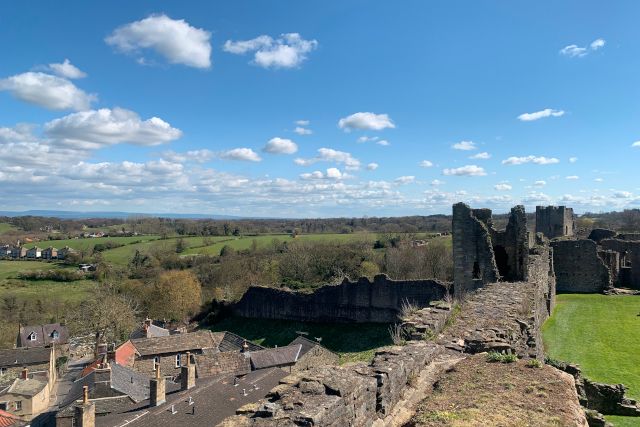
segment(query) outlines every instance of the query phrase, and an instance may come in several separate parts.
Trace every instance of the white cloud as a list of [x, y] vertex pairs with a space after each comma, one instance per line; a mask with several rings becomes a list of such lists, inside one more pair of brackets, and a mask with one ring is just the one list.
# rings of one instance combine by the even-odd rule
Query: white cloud
[[299, 120], [295, 121], [295, 124], [299, 126], [307, 126], [311, 123], [310, 122], [309, 120]]
[[434, 166], [432, 162], [428, 160], [424, 160], [419, 163], [419, 165], [420, 167], [425, 168], [429, 168]]
[[472, 141], [460, 141], [460, 142], [453, 144], [452, 147], [453, 149], [458, 150], [468, 151], [477, 149], [477, 148], [476, 144]]
[[343, 174], [339, 169], [335, 168], [328, 168], [325, 173], [317, 170], [313, 172], [309, 173], [304, 173], [300, 174], [300, 178], [304, 180], [320, 180], [324, 179], [331, 180], [339, 180], [344, 179], [352, 177], [347, 174]]
[[380, 166], [376, 163], [374, 162], [367, 164], [367, 170], [368, 170], [372, 171], [377, 169]]
[[219, 154], [220, 158], [228, 160], [247, 161], [258, 162], [262, 160], [256, 152], [249, 148], [237, 148], [225, 151]]
[[313, 133], [312, 130], [299, 126], [297, 126], [294, 130], [295, 133], [299, 135], [309, 135]]
[[39, 72], [27, 72], [0, 80], [0, 91], [3, 90], [9, 91], [15, 98], [52, 110], [65, 110], [70, 109], [79, 111], [90, 108], [90, 104], [98, 98], [95, 95], [86, 93], [77, 87], [67, 79]]
[[350, 153], [340, 151], [328, 148], [320, 148], [316, 157], [308, 159], [298, 158], [294, 160], [295, 163], [302, 166], [307, 166], [322, 161], [341, 163], [345, 164], [345, 170], [356, 170], [360, 168], [360, 161], [352, 156]]
[[298, 151], [298, 146], [293, 140], [277, 137], [270, 139], [264, 147], [262, 151], [273, 154], [292, 154]]
[[594, 181], [597, 182], [602, 182], [605, 180], [602, 178], [595, 178]]
[[65, 145], [80, 149], [95, 149], [105, 146], [126, 143], [143, 146], [151, 146], [163, 144], [179, 138], [183, 133], [161, 119], [155, 117], [142, 121], [136, 112], [120, 108], [92, 110], [75, 113], [50, 121], [44, 125], [45, 134], [59, 141]]
[[359, 143], [363, 143], [371, 141], [376, 141], [380, 138], [376, 136], [375, 137], [363, 136], [362, 136], [357, 139], [358, 144]]
[[501, 183], [494, 185], [494, 189], [498, 190], [499, 191], [508, 191], [512, 189], [512, 187], [510, 184], [504, 183]]
[[535, 191], [528, 194], [522, 199], [523, 203], [530, 205], [533, 204], [548, 204], [552, 201], [551, 197], [544, 193], [540, 192], [535, 192]]
[[415, 182], [415, 176], [400, 176], [394, 180], [394, 183], [401, 185], [405, 184], [409, 184]]
[[378, 140], [380, 141], [376, 141], [376, 144], [383, 146], [389, 146], [390, 144], [391, 143], [386, 140]]
[[200, 149], [198, 150], [192, 150], [180, 153], [175, 152], [170, 150], [162, 153], [162, 157], [169, 161], [176, 163], [194, 162], [201, 163], [205, 163], [211, 160], [215, 157], [215, 153], [213, 151], [206, 149]]
[[506, 159], [502, 161], [502, 164], [509, 165], [519, 165], [528, 163], [532, 163], [540, 165], [544, 165], [560, 163], [557, 158], [550, 158], [542, 156], [538, 156], [528, 155], [530, 156], [517, 157], [513, 156]]
[[613, 197], [619, 199], [627, 199], [632, 197], [634, 195], [630, 192], [626, 191], [616, 191], [613, 193]]
[[534, 182], [534, 186], [538, 187], [542, 187], [546, 185], [547, 184], [546, 181], [542, 180], [538, 180]]
[[566, 179], [569, 180], [578, 180], [579, 178], [579, 176], [575, 175], [569, 175], [571, 176], [566, 176]]
[[446, 182], [436, 179], [435, 179], [429, 184], [432, 186], [438, 186], [446, 184], [444, 183]]
[[55, 74], [61, 77], [69, 79], [78, 79], [83, 78], [88, 75], [72, 64], [69, 59], [65, 59], [62, 63], [53, 63], [49, 64], [49, 69]]
[[639, 148], [640, 146], [640, 140], [638, 141], [637, 141], [633, 143], [632, 143], [631, 147], [635, 148]]
[[522, 121], [533, 121], [548, 117], [561, 117], [566, 113], [562, 110], [558, 110], [547, 108], [546, 109], [531, 113], [524, 113], [518, 116], [517, 118]]
[[[147, 18], [118, 27], [111, 35], [106, 38], [105, 42], [123, 52], [136, 54], [143, 49], [150, 49], [162, 56], [171, 64], [181, 64], [197, 68], [209, 68], [211, 64], [210, 32], [192, 26], [183, 20], [175, 20], [165, 15], [152, 15]], [[141, 61], [147, 62], [142, 56]]]
[[32, 142], [34, 142], [38, 139], [32, 134], [33, 127], [35, 126], [27, 124], [19, 124], [12, 128], [0, 127], [0, 143]]
[[491, 158], [491, 155], [487, 152], [481, 152], [469, 157], [471, 159], [486, 160]]
[[282, 34], [277, 40], [267, 35], [262, 35], [250, 40], [238, 41], [227, 40], [223, 47], [224, 51], [234, 54], [244, 54], [254, 51], [254, 58], [253, 63], [264, 68], [291, 68], [298, 67], [303, 61], [307, 59], [307, 54], [315, 49], [319, 43], [315, 40], [305, 40], [297, 33]]
[[342, 129], [349, 131], [354, 129], [363, 130], [373, 130], [377, 131], [389, 128], [395, 128], [393, 121], [389, 118], [388, 114], [377, 114], [370, 112], [358, 112], [340, 119], [337, 125]]
[[577, 157], [570, 157], [569, 160], [570, 163], [576, 163], [578, 159]]
[[476, 165], [467, 165], [462, 167], [454, 168], [447, 168], [443, 170], [443, 174], [449, 176], [485, 176], [486, 174], [485, 169]]
[[606, 43], [605, 39], [599, 38], [590, 43], [588, 47], [581, 47], [577, 45], [573, 44], [566, 46], [559, 51], [560, 54], [565, 56], [572, 57], [583, 57], [587, 55], [592, 51], [598, 50], [604, 47]]

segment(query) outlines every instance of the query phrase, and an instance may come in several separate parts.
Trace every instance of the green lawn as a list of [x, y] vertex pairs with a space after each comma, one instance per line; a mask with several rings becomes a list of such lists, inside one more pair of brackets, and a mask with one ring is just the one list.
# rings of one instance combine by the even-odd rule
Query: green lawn
[[[564, 294], [557, 297], [557, 304], [553, 314], [545, 324], [543, 330], [546, 353], [551, 357], [560, 360], [579, 364], [585, 376], [595, 381], [610, 383], [624, 383], [629, 389], [628, 396], [640, 400], [640, 296], [609, 296], [594, 294]], [[610, 417], [616, 426], [639, 425], [640, 419], [625, 417]]]
[[17, 230], [17, 228], [12, 225], [8, 223], [0, 223], [0, 235], [7, 233], [7, 232]]
[[17, 274], [24, 271], [47, 270], [59, 268], [57, 264], [48, 262], [38, 261], [22, 261], [0, 260], [0, 279], [15, 278]]
[[146, 235], [142, 236], [118, 237], [88, 238], [69, 239], [61, 240], [46, 240], [38, 242], [26, 243], [23, 247], [30, 248], [36, 246], [43, 248], [46, 248], [52, 246], [59, 249], [63, 247], [68, 246], [76, 250], [85, 250], [92, 249], [96, 244], [109, 242], [110, 241], [125, 245], [129, 245], [133, 242], [145, 242], [158, 239], [160, 236]]
[[313, 340], [317, 337], [322, 337], [322, 345], [339, 354], [342, 363], [357, 361], [367, 361], [371, 360], [377, 348], [392, 344], [387, 324], [359, 324], [313, 323], [289, 321], [257, 319], [249, 319], [237, 317], [231, 317], [217, 323], [210, 328], [214, 331], [230, 331], [261, 345], [268, 347], [288, 345], [297, 335], [297, 331], [309, 332], [308, 338]]

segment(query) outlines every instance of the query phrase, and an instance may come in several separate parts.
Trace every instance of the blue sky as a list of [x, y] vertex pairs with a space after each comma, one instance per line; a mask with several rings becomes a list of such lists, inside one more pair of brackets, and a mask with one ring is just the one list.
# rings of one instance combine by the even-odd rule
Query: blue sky
[[5, 53], [0, 67], [0, 183], [4, 210], [47, 209], [190, 213], [300, 217], [405, 215], [447, 213], [458, 200], [504, 212], [513, 205], [566, 204], [581, 212], [637, 207], [640, 202], [637, 165], [640, 153], [640, 127], [640, 5], [636, 2], [436, 2], [330, 1], [162, 2], [40, 2], [0, 4], [0, 47]]

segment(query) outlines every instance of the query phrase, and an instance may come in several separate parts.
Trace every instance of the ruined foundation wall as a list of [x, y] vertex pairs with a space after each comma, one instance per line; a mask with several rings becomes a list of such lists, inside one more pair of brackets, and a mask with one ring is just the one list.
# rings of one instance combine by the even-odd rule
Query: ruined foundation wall
[[489, 220], [491, 216], [491, 210], [473, 210], [467, 205], [463, 203], [458, 203], [453, 206], [452, 230], [454, 265], [454, 286], [455, 294], [459, 297], [486, 284], [496, 282], [500, 276], [495, 260], [491, 237]]
[[600, 242], [602, 249], [617, 252], [618, 254], [618, 261], [620, 268], [618, 276], [614, 277], [618, 286], [629, 287], [635, 289], [640, 289], [640, 241], [625, 240], [617, 238], [615, 239], [605, 239]]
[[591, 293], [599, 293], [610, 287], [612, 283], [612, 279], [609, 270], [603, 261], [598, 255], [598, 248], [594, 241], [587, 239], [581, 240], [564, 240], [550, 242], [553, 249], [553, 260], [556, 279], [556, 288], [558, 292]]
[[310, 293], [295, 292], [290, 290], [261, 287], [251, 287], [234, 307], [234, 313], [242, 317], [306, 321], [357, 322], [374, 322], [387, 323], [397, 321], [402, 304], [407, 301], [419, 307], [425, 307], [432, 301], [444, 299], [448, 292], [449, 284], [435, 280], [392, 280], [384, 275], [377, 275], [371, 283], [366, 277], [354, 282], [346, 280], [341, 285], [326, 285]]

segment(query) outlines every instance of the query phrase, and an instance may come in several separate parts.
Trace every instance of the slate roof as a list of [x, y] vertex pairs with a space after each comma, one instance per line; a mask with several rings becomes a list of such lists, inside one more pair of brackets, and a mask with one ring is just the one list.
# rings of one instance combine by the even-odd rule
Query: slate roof
[[253, 343], [233, 333], [226, 331], [218, 347], [221, 352], [242, 351], [243, 349], [243, 345], [246, 341], [249, 351], [256, 351], [264, 349], [264, 347]]
[[298, 336], [297, 338], [292, 341], [289, 345], [294, 345], [298, 344], [302, 346], [299, 357], [301, 357], [307, 353], [309, 351], [316, 346], [320, 346], [320, 345], [317, 341], [313, 341], [303, 336]]
[[[50, 324], [27, 326], [20, 326], [19, 331], [18, 344], [22, 347], [41, 347], [48, 346], [54, 343], [57, 344], [67, 344], [69, 340], [69, 335], [67, 327], [58, 323]], [[28, 336], [34, 331], [36, 335], [36, 340], [32, 341], [28, 340]], [[54, 331], [57, 331], [59, 335], [57, 339], [53, 339], [52, 335]]]
[[130, 336], [131, 339], [148, 338], [156, 337], [169, 336], [170, 332], [169, 330], [156, 325], [152, 324], [145, 327], [141, 327], [135, 330]]
[[[277, 386], [280, 380], [288, 374], [281, 369], [275, 368], [266, 370], [252, 372], [238, 380], [238, 385], [234, 386], [234, 376], [223, 376], [197, 380], [196, 387], [190, 390], [166, 394], [167, 402], [156, 408], [149, 408], [147, 400], [134, 408], [103, 416], [96, 417], [96, 427], [109, 427], [126, 425], [128, 427], [156, 427], [160, 426], [183, 427], [209, 427], [217, 425], [226, 418], [235, 414], [236, 410], [246, 404], [256, 402], [265, 397], [273, 387]], [[189, 397], [192, 397], [193, 405], [189, 405]], [[173, 404], [175, 414], [170, 410]], [[246, 392], [246, 397], [243, 392], [243, 388]], [[192, 415], [193, 406], [195, 410]]]
[[138, 353], [142, 356], [182, 352], [193, 350], [199, 350], [213, 348], [217, 348], [223, 337], [221, 333], [213, 333], [209, 331], [197, 331], [195, 332], [178, 334], [161, 337], [134, 339], [130, 340]]
[[[116, 363], [111, 363], [111, 390], [114, 392], [110, 396], [96, 395], [94, 391], [95, 387], [95, 370], [74, 382], [68, 394], [60, 406], [64, 407], [69, 405], [82, 397], [83, 391], [83, 386], [89, 386], [89, 391], [90, 399], [118, 396], [119, 394], [128, 396], [133, 402], [139, 402], [149, 398], [149, 387], [150, 377]], [[168, 380], [166, 383], [167, 392], [178, 389], [179, 385]]]
[[28, 378], [30, 379], [23, 379], [19, 378], [14, 380], [13, 384], [9, 388], [6, 392], [25, 396], [32, 397], [41, 392], [43, 388], [47, 386], [47, 382], [36, 379]]
[[16, 349], [12, 349], [0, 350], [0, 367], [4, 367], [27, 366], [39, 364], [49, 363], [51, 352], [51, 348], [20, 348]]
[[266, 368], [290, 365], [295, 364], [300, 356], [300, 353], [303, 345], [298, 344], [261, 350], [250, 353], [250, 358], [253, 368], [257, 370]]

